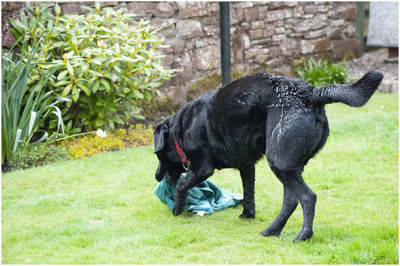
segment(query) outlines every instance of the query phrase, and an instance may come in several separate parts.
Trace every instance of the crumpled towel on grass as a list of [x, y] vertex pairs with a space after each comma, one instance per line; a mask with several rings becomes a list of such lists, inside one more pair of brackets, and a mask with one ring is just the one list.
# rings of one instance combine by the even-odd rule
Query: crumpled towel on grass
[[[189, 211], [201, 214], [203, 212], [210, 214], [215, 211], [222, 210], [228, 207], [233, 206], [239, 203], [243, 200], [243, 196], [239, 194], [232, 193], [224, 189], [221, 189], [214, 183], [212, 181], [206, 180], [199, 185], [188, 190], [188, 195], [185, 202], [185, 209]], [[166, 183], [166, 178], [164, 178], [157, 186], [154, 190], [154, 192], [161, 201], [162, 202], [167, 205], [170, 210], [173, 210], [174, 204], [175, 193], [176, 185], [172, 185]], [[183, 178], [184, 174], [182, 174], [179, 180]]]

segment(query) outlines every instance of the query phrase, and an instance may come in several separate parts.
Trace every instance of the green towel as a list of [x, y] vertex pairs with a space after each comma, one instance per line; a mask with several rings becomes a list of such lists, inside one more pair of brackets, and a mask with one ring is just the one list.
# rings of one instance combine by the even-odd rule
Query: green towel
[[[243, 196], [240, 194], [235, 194], [223, 189], [221, 189], [214, 183], [212, 181], [206, 180], [199, 185], [188, 190], [188, 196], [185, 202], [185, 209], [192, 212], [198, 213], [205, 212], [206, 214], [210, 214], [215, 211], [222, 210], [228, 207], [233, 206], [239, 203], [243, 200]], [[171, 185], [166, 183], [166, 178], [164, 178], [157, 186], [154, 190], [154, 192], [161, 201], [168, 206], [170, 210], [173, 210], [176, 185]], [[182, 174], [179, 180], [185, 176]]]

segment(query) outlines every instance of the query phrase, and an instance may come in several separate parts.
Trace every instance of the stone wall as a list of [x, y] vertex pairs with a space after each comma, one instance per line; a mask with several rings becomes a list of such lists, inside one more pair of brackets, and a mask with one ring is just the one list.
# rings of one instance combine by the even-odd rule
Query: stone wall
[[[354, 3], [342, 2], [232, 2], [230, 6], [232, 69], [248, 73], [264, 71], [276, 74], [291, 74], [291, 59], [298, 59], [302, 56], [327, 57], [335, 59], [342, 59], [346, 56], [358, 56], [359, 48], [356, 29], [354, 24], [356, 17], [356, 7]], [[129, 12], [136, 14], [138, 18], [150, 19], [153, 25], [164, 27], [160, 33], [165, 37], [165, 43], [171, 46], [165, 50], [164, 65], [182, 70], [172, 80], [163, 85], [162, 91], [180, 102], [185, 102], [187, 90], [194, 81], [212, 73], [220, 71], [219, 14], [219, 4], [215, 2], [103, 2], [103, 5], [111, 6], [117, 9], [124, 8]], [[10, 46], [12, 39], [10, 34], [7, 17], [15, 17], [21, 10], [22, 3], [8, 2], [3, 2], [2, 17], [3, 46]], [[62, 13], [82, 13], [81, 5], [94, 5], [89, 2], [61, 3]]]

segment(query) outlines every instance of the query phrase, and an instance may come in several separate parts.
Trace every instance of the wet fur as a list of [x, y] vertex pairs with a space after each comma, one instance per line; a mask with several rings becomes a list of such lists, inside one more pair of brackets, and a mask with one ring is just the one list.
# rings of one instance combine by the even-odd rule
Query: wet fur
[[281, 212], [268, 228], [261, 233], [265, 236], [279, 235], [290, 216], [300, 202], [304, 214], [303, 228], [293, 241], [311, 239], [316, 199], [316, 194], [307, 186], [301, 175], [305, 165], [324, 145], [329, 134], [329, 128], [324, 106], [326, 103], [342, 102], [352, 106], [361, 106], [366, 103], [381, 82], [383, 75], [378, 71], [370, 71], [356, 83], [348, 85], [332, 84], [318, 89], [304, 81], [296, 78], [277, 76], [261, 73], [241, 78], [218, 90], [206, 93], [196, 100], [185, 105], [178, 113], [162, 122], [154, 131], [155, 151], [159, 160], [159, 166], [156, 172], [156, 179], [159, 181], [166, 177], [168, 183], [176, 183], [179, 176], [184, 171], [174, 145], [174, 136], [192, 163], [185, 177], [177, 185], [173, 215], [182, 213], [188, 189], [201, 183], [214, 173], [214, 169], [231, 168], [239, 169], [242, 181], [244, 197], [242, 218], [255, 218], [254, 192], [255, 170], [254, 165], [262, 156], [266, 155], [270, 168], [284, 186], [284, 198]]

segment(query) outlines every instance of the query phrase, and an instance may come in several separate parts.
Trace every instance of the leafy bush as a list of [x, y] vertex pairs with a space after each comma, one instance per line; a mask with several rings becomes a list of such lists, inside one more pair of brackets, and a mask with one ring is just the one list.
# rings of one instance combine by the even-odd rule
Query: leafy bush
[[49, 79], [58, 68], [55, 67], [44, 75], [40, 76], [35, 82], [31, 82], [31, 87], [29, 91], [28, 81], [32, 76], [32, 70], [41, 66], [41, 62], [34, 61], [35, 54], [43, 55], [44, 51], [39, 49], [38, 43], [25, 54], [26, 40], [23, 40], [22, 52], [15, 64], [13, 61], [13, 53], [7, 54], [2, 57], [2, 151], [2, 163], [12, 160], [13, 154], [23, 142], [26, 146], [30, 143], [42, 143], [48, 136], [47, 128], [43, 125], [49, 118], [50, 114], [54, 114], [57, 117], [55, 123], [58, 129], [63, 130], [63, 122], [61, 112], [57, 105], [64, 101], [68, 101], [68, 99], [55, 96], [52, 91], [45, 92], [45, 86]]
[[319, 87], [334, 83], [341, 84], [349, 82], [348, 77], [349, 76], [348, 71], [344, 63], [340, 62], [335, 64], [330, 64], [325, 60], [320, 60], [316, 61], [311, 58], [304, 63], [303, 69], [298, 70], [298, 73], [302, 79], [303, 79], [316, 87]]
[[67, 148], [61, 146], [57, 146], [53, 144], [46, 143], [38, 145], [28, 145], [24, 143], [15, 151], [13, 151], [13, 155], [11, 159], [8, 164], [11, 169], [24, 169], [32, 167], [45, 165], [61, 160], [69, 160], [70, 158]]
[[115, 133], [107, 132], [107, 136], [103, 138], [93, 134], [91, 135], [87, 135], [68, 141], [68, 145], [70, 153], [70, 155], [73, 159], [77, 159], [83, 157], [91, 156], [95, 154], [107, 151], [112, 151], [121, 149], [134, 147], [143, 145], [147, 145], [153, 142], [153, 130], [152, 126], [149, 127], [139, 124], [135, 126], [131, 126], [127, 129], [118, 129]]
[[[149, 21], [141, 20], [137, 22], [132, 14], [126, 14], [121, 10], [115, 11], [111, 8], [101, 8], [99, 3], [95, 4], [95, 9], [85, 6], [81, 7], [89, 13], [85, 15], [60, 15], [60, 7], [56, 3], [54, 8], [55, 16], [51, 13], [48, 4], [41, 5], [37, 4], [35, 10], [28, 2], [26, 6], [31, 15], [29, 19], [21, 12], [19, 21], [10, 19], [17, 40], [26, 35], [30, 36], [28, 49], [35, 45], [34, 36], [48, 34], [40, 43], [45, 52], [38, 59], [44, 62], [55, 62], [59, 68], [49, 80], [49, 89], [53, 90], [59, 95], [73, 100], [65, 105], [67, 130], [71, 133], [78, 133], [74, 128], [89, 130], [96, 128], [113, 129], [117, 124], [122, 125], [132, 117], [144, 119], [143, 115], [134, 112], [141, 104], [152, 99], [154, 93], [159, 93], [157, 88], [173, 76], [174, 70], [167, 70], [162, 65], [159, 50], [168, 46], [162, 45], [163, 39], [156, 35], [160, 29], [149, 26]], [[35, 81], [53, 69], [39, 66], [34, 72], [31, 82]]]

